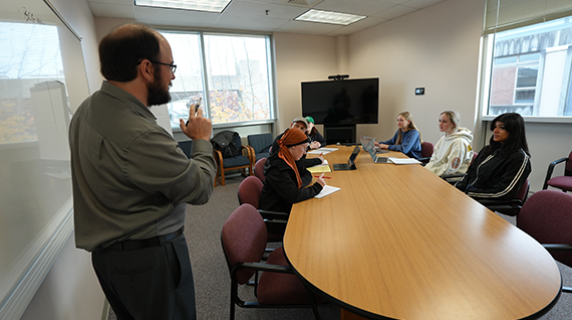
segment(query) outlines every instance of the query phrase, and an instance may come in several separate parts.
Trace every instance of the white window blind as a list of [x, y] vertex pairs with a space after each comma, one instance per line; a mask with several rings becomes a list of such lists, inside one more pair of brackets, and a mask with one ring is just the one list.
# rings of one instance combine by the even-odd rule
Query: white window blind
[[486, 12], [484, 24], [484, 34], [488, 34], [521, 27], [559, 18], [572, 15], [572, 1], [568, 0], [487, 0], [486, 5]]

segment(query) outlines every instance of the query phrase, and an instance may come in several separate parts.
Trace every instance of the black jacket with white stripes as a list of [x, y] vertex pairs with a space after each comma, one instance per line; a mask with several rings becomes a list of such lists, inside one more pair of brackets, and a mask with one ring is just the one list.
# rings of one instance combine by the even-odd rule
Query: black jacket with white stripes
[[532, 170], [529, 155], [521, 149], [519, 149], [507, 156], [505, 156], [497, 150], [490, 154], [481, 151], [469, 168], [464, 178], [455, 185], [459, 189], [474, 198], [485, 199], [512, 199], [514, 198]]

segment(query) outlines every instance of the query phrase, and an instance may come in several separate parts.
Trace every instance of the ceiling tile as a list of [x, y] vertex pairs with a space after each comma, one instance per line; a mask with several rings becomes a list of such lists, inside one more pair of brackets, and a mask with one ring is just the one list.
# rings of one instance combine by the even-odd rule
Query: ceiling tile
[[388, 21], [388, 19], [381, 18], [375, 17], [368, 17], [366, 18], [349, 25], [349, 27], [361, 29], [365, 29], [379, 24]]
[[387, 19], [393, 19], [410, 13], [419, 10], [418, 8], [408, 7], [400, 5], [397, 5], [393, 7], [378, 13], [373, 16], [375, 17]]
[[292, 20], [294, 21], [290, 21], [279, 28], [276, 31], [300, 33], [314, 34], [323, 35], [336, 30], [343, 26], [331, 24], [316, 23], [301, 21], [296, 21]]
[[[266, 17], [284, 19], [292, 19], [307, 11], [308, 9], [302, 7], [296, 6], [282, 5], [270, 4], [248, 1], [241, 1], [239, 2], [233, 1], [222, 14], [238, 15], [248, 17], [261, 18]], [[268, 10], [268, 15], [266, 15], [266, 10]]]
[[156, 23], [159, 21], [166, 25], [177, 25], [177, 23], [183, 23], [184, 26], [194, 26], [199, 27], [210, 26], [217, 20], [221, 13], [202, 12], [189, 10], [168, 9], [147, 7], [137, 7], [134, 8], [134, 15], [136, 20], [142, 22], [154, 21]]
[[428, 7], [435, 4], [445, 1], [443, 0], [410, 0], [403, 3], [402, 4], [402, 5], [412, 7], [421, 9], [422, 8]]
[[232, 29], [245, 30], [260, 31], [271, 32], [290, 21], [291, 20], [286, 19], [268, 18], [263, 17], [255, 19], [246, 19], [242, 16], [237, 16], [226, 14], [217, 19], [217, 20], [213, 25], [214, 28], [221, 29]]
[[120, 5], [108, 4], [96, 3], [91, 2], [88, 5], [92, 13], [96, 17], [121, 18], [134, 18], [133, 9], [133, 5]]

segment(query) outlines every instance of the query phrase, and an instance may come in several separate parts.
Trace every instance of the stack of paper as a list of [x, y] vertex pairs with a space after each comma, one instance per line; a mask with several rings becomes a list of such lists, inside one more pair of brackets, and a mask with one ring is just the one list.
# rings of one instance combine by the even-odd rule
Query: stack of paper
[[321, 198], [335, 192], [340, 190], [341, 188], [336, 187], [328, 185], [325, 185], [324, 187], [319, 194], [316, 195], [315, 198]]
[[415, 159], [409, 158], [398, 158], [388, 157], [389, 161], [395, 164], [420, 164], [421, 162]]

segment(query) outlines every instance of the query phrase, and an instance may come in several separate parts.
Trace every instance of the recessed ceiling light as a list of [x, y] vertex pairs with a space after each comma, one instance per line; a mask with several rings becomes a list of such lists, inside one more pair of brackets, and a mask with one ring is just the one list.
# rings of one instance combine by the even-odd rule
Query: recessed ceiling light
[[355, 22], [366, 18], [366, 16], [356, 15], [351, 14], [328, 11], [319, 10], [311, 9], [300, 16], [293, 20], [309, 21], [311, 22], [326, 23], [342, 25], [348, 25]]
[[219, 13], [223, 11], [230, 2], [232, 0], [135, 0], [135, 6], [146, 6], [166, 8], [175, 9], [192, 10], [199, 11], [218, 12]]

